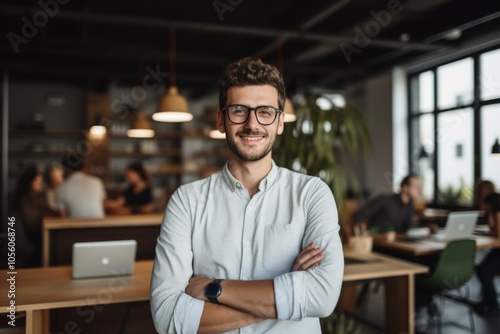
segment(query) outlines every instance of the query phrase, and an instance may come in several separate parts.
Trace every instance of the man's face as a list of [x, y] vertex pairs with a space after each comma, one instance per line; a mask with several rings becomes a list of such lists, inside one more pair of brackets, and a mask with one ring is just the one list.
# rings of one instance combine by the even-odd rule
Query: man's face
[[[277, 135], [283, 133], [284, 116], [283, 112], [278, 115], [273, 123], [266, 126], [262, 125], [257, 121], [255, 112], [252, 110], [246, 122], [242, 124], [235, 124], [231, 122], [225, 114], [219, 110], [217, 116], [217, 126], [220, 132], [226, 133], [226, 139], [230, 150], [232, 154], [242, 161], [258, 161], [270, 155]], [[235, 87], [231, 87], [228, 91], [228, 96], [226, 105], [238, 104], [247, 106], [251, 108], [258, 106], [265, 105], [278, 108], [278, 92], [272, 85], [254, 85], [253, 86]]]
[[420, 178], [416, 177], [411, 177], [410, 180], [409, 184], [406, 188], [407, 192], [407, 194], [411, 200], [416, 200], [420, 198], [421, 196], [421, 182]]

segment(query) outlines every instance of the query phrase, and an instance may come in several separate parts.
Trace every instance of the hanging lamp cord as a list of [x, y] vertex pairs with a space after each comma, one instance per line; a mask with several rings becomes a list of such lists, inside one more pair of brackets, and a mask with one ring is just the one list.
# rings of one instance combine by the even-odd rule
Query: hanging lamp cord
[[175, 86], [176, 72], [175, 73], [176, 52], [175, 48], [176, 42], [175, 38], [176, 38], [175, 34], [175, 30], [172, 28], [170, 31], [169, 49], [170, 69], [170, 87]]

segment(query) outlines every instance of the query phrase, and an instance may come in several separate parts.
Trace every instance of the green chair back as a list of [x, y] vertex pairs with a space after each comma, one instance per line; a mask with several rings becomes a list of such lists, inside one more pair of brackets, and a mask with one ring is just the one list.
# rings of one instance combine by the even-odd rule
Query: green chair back
[[455, 289], [465, 284], [472, 276], [474, 272], [474, 264], [476, 247], [475, 240], [468, 239], [452, 240], [447, 245], [440, 257], [437, 265], [431, 276], [426, 279], [426, 285], [437, 292], [445, 289]]

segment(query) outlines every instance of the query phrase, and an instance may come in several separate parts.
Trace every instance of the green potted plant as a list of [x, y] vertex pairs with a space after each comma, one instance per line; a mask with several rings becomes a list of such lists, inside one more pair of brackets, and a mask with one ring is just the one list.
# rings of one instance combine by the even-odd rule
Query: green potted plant
[[[275, 158], [276, 164], [310, 175], [319, 176], [331, 189], [335, 197], [340, 218], [340, 223], [342, 227], [346, 220], [344, 206], [348, 189], [360, 197], [362, 187], [348, 162], [350, 157], [364, 157], [370, 148], [370, 139], [363, 113], [357, 108], [349, 104], [339, 107], [327, 96], [312, 95], [304, 98], [296, 108], [297, 121], [292, 123], [286, 123], [283, 134], [278, 137]], [[344, 243], [347, 239], [346, 229], [342, 228], [341, 233]], [[319, 98], [323, 99], [322, 108], [317, 103]]]
[[357, 334], [361, 333], [361, 329], [358, 323], [352, 318], [348, 317], [345, 313], [336, 310], [328, 317], [320, 319], [320, 323], [322, 334]]

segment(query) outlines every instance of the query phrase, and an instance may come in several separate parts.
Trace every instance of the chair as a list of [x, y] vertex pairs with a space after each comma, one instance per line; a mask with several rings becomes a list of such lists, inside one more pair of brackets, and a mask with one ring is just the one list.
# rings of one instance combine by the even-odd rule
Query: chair
[[[435, 296], [437, 294], [442, 302], [444, 297], [454, 301], [463, 302], [467, 305], [470, 322], [471, 331], [474, 332], [474, 327], [473, 310], [471, 304], [464, 302], [469, 299], [469, 292], [468, 288], [465, 284], [470, 280], [474, 272], [474, 263], [476, 247], [475, 240], [467, 239], [462, 239], [449, 242], [441, 254], [437, 264], [435, 268], [431, 274], [426, 276], [417, 276], [416, 281], [417, 285], [425, 288]], [[460, 291], [463, 288], [466, 292], [465, 299], [460, 299], [458, 296], [449, 294], [450, 290], [456, 290]], [[438, 318], [438, 332], [441, 333], [441, 312], [436, 310]]]

